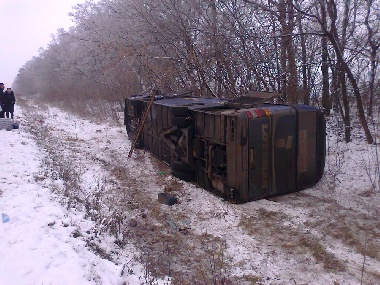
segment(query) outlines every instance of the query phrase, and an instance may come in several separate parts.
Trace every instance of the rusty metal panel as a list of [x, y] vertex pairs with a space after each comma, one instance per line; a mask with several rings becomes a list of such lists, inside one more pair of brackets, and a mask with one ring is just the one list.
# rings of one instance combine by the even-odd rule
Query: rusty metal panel
[[[151, 121], [150, 111], [151, 113], [150, 109], [147, 114], [146, 122]], [[148, 104], [146, 104], [148, 103], [144, 101], [143, 104], [144, 108], [143, 106], [142, 114], [144, 113], [144, 110], [146, 110]], [[140, 115], [141, 118], [143, 116], [141, 115]]]
[[227, 120], [225, 115], [221, 114], [220, 119], [220, 140], [222, 143], [226, 143], [227, 127]]
[[199, 112], [195, 112], [194, 115], [195, 119], [194, 117], [196, 123], [195, 128], [196, 129], [195, 131], [196, 135], [203, 136], [204, 134], [204, 114]]
[[162, 106], [157, 104], [155, 104], [151, 107], [154, 107], [156, 111], [156, 120], [157, 132], [157, 136], [159, 136], [163, 129], [163, 121], [162, 110]]
[[214, 138], [215, 140], [220, 142], [221, 140], [221, 116], [219, 114], [215, 114], [217, 115], [214, 115], [214, 122], [215, 128], [214, 133], [215, 131]]
[[298, 157], [297, 161], [298, 167], [298, 185], [300, 189], [306, 188], [312, 185], [317, 182], [316, 174], [317, 174], [316, 168], [317, 166], [316, 162], [317, 160], [317, 111], [311, 112], [306, 109], [298, 108], [298, 119], [299, 123], [298, 136]]
[[211, 122], [210, 121], [210, 116], [208, 114], [204, 113], [202, 113], [203, 115], [203, 132], [202, 136], [206, 138], [210, 138], [211, 136], [210, 131], [211, 127], [209, 126], [213, 123]]
[[236, 161], [236, 169], [238, 184], [239, 190], [242, 186], [241, 183], [243, 179], [241, 176], [242, 173], [243, 163], [244, 158], [242, 156], [242, 147], [240, 143], [241, 130], [241, 126], [238, 117], [236, 121], [235, 134], [235, 151], [234, 156], [233, 156], [228, 159], [235, 159]]
[[284, 112], [280, 112], [272, 116], [273, 120], [273, 141], [274, 145], [273, 156], [273, 185], [272, 194], [274, 195], [287, 193], [296, 191], [297, 189], [296, 181], [297, 173], [297, 128], [296, 130], [297, 124], [295, 112], [290, 113], [285, 109]]
[[235, 202], [246, 202], [249, 200], [248, 191], [248, 178], [247, 167], [248, 163], [247, 152], [248, 147], [246, 143], [242, 144], [242, 141], [247, 142], [247, 131], [244, 129], [247, 128], [247, 120], [244, 116], [240, 116], [236, 113], [226, 116], [227, 127], [226, 130], [226, 145], [227, 143], [226, 152], [227, 178], [227, 183], [229, 187], [235, 189]]
[[226, 151], [227, 161], [227, 182], [229, 186], [233, 188], [238, 189], [239, 184], [237, 180], [238, 176], [237, 175], [237, 162], [234, 158], [236, 155], [235, 129], [235, 127], [236, 117], [232, 116], [231, 117], [227, 117], [227, 147]]
[[239, 174], [239, 183], [241, 199], [245, 199], [240, 202], [246, 202], [249, 198], [249, 186], [248, 163], [248, 121], [247, 117], [244, 113], [240, 113], [237, 117], [237, 121], [236, 126], [237, 126], [235, 139], [237, 142], [236, 152], [237, 150], [236, 156], [238, 159], [237, 163], [239, 167], [238, 176]]
[[151, 153], [153, 149], [153, 145], [152, 136], [150, 134], [146, 134], [147, 140], [147, 151], [148, 149]]
[[272, 187], [272, 178], [271, 180], [272, 172], [272, 139], [271, 134], [272, 126], [270, 117], [266, 117], [262, 118], [254, 118], [249, 121], [249, 153], [248, 159], [250, 163], [248, 173], [249, 171], [249, 200], [259, 199], [270, 195]]
[[215, 139], [214, 130], [215, 130], [214, 117], [212, 114], [205, 113], [204, 116], [204, 123], [205, 121], [204, 128], [204, 136], [206, 136], [208, 138]]
[[224, 126], [222, 124], [222, 117], [220, 113], [221, 112], [218, 112], [213, 114], [214, 128], [214, 140], [219, 142], [223, 142], [224, 141], [222, 138], [222, 133], [225, 131], [223, 130]]
[[155, 109], [154, 107], [150, 109], [151, 113], [151, 122], [154, 122], [155, 125], [157, 123], [156, 108]]
[[161, 104], [161, 111], [162, 121], [163, 129], [165, 129], [169, 127], [169, 108], [165, 106], [162, 106]]
[[317, 144], [316, 149], [317, 153], [316, 158], [316, 179], [315, 183], [317, 183], [322, 177], [323, 176], [326, 159], [326, 123], [325, 118], [322, 111], [320, 110], [316, 111], [317, 115], [317, 119], [316, 138]]
[[272, 180], [272, 187], [270, 195], [277, 195], [297, 191], [297, 135], [297, 117], [295, 108], [291, 106], [281, 105], [270, 105], [267, 109], [271, 115], [272, 128], [271, 132], [272, 138]]
[[148, 137], [148, 135], [147, 134], [143, 132], [142, 135], [143, 133], [144, 148], [147, 149], [148, 149], [149, 142]]

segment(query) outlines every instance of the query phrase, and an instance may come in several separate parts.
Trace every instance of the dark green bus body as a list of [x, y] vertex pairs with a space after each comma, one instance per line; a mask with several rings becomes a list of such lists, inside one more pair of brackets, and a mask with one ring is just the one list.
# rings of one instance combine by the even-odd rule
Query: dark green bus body
[[[149, 111], [141, 133], [137, 141], [136, 148], [143, 148], [171, 166], [173, 175], [181, 179], [193, 182], [232, 202], [241, 203], [303, 190], [316, 184], [322, 178], [325, 161], [325, 122], [322, 112], [316, 108], [304, 105], [257, 104], [254, 98], [244, 98], [243, 103], [221, 99], [184, 96], [180, 97], [160, 95], [156, 97]], [[149, 97], [140, 95], [125, 99], [125, 124], [129, 136], [134, 139], [142, 115], [148, 105]]]

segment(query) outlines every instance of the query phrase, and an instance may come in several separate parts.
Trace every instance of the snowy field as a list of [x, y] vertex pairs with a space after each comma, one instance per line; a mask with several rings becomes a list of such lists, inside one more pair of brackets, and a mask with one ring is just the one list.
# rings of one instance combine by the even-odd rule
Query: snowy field
[[[328, 131], [328, 158], [323, 179], [317, 186], [301, 192], [239, 205], [230, 204], [194, 185], [173, 178], [168, 167], [143, 151], [137, 150], [131, 159], [127, 159], [131, 144], [122, 125], [102, 124], [79, 118], [55, 108], [40, 108], [16, 105], [16, 119], [20, 121], [20, 128], [11, 131], [1, 130], [2, 153], [0, 163], [0, 211], [10, 218], [8, 222], [0, 222], [0, 285], [39, 284], [241, 284], [380, 284], [380, 195], [377, 182], [379, 145], [368, 146], [358, 134], [348, 146], [338, 140], [335, 131]], [[157, 202], [157, 194], [164, 191], [176, 194], [180, 203], [170, 207]]]

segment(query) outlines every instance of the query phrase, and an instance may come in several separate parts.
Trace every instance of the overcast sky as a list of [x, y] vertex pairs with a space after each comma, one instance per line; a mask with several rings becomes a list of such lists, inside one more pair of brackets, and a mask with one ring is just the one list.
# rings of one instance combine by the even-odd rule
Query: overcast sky
[[0, 30], [1, 34], [0, 51], [0, 82], [4, 83], [6, 88], [11, 86], [20, 68], [29, 60], [34, 56], [37, 56], [39, 48], [46, 48], [51, 39], [51, 35], [56, 33], [58, 28], [63, 28], [66, 30], [74, 24], [68, 14], [76, 4], [85, 2], [85, 0], [0, 0]]

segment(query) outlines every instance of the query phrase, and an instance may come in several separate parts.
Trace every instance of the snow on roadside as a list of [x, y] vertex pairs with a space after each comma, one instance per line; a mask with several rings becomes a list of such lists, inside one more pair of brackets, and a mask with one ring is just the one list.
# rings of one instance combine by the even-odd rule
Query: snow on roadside
[[[181, 202], [171, 207], [159, 205], [160, 210], [175, 221], [185, 217], [191, 227], [190, 237], [198, 238], [208, 234], [219, 237], [226, 242], [226, 252], [233, 265], [232, 276], [254, 276], [264, 284], [329, 284], [336, 282], [343, 284], [358, 284], [363, 256], [325, 232], [324, 223], [328, 224], [336, 218], [346, 217], [342, 213], [348, 213], [353, 220], [347, 219], [347, 223], [356, 222], [357, 213], [368, 214], [366, 203], [371, 200], [378, 206], [379, 195], [372, 193], [370, 197], [360, 194], [368, 192], [370, 185], [363, 169], [356, 167], [363, 162], [366, 146], [349, 144], [343, 148], [333, 146], [330, 151], [340, 151], [337, 156], [329, 155], [326, 168], [327, 174], [317, 186], [301, 192], [239, 205], [230, 204], [190, 183], [180, 182], [183, 186], [178, 195]], [[0, 212], [6, 212], [12, 218], [9, 223], [0, 223], [0, 239], [8, 245], [0, 249], [0, 270], [0, 284], [30, 284], [30, 281], [59, 284], [141, 284], [144, 268], [133, 260], [137, 250], [131, 245], [119, 252], [113, 263], [94, 254], [85, 241], [92, 236], [85, 233], [94, 228], [94, 224], [84, 218], [84, 214], [73, 209], [62, 208], [48, 187], [60, 181], [33, 182], [43, 153], [23, 129], [22, 122], [19, 130], [10, 132], [0, 131], [5, 138], [3, 143], [7, 153], [0, 165], [6, 172], [0, 173]], [[138, 150], [130, 161], [126, 159], [130, 146], [123, 130], [81, 119], [54, 108], [48, 108], [44, 113], [46, 120], [41, 123], [69, 146], [73, 149], [63, 149], [80, 170], [83, 185], [89, 195], [98, 189], [102, 177], [110, 177], [108, 170], [99, 166], [98, 160], [107, 165], [115, 158], [125, 163], [123, 170], [127, 171], [130, 178], [144, 183], [140, 190], [154, 203], [162, 186], [154, 183], [158, 170], [152, 166], [150, 155]], [[350, 266], [348, 270], [341, 272], [325, 270], [322, 262], [316, 262], [306, 249], [299, 254], [293, 240], [284, 232], [273, 233], [277, 229], [287, 229], [298, 233], [299, 237], [314, 238], [326, 249], [326, 254], [331, 253]], [[20, 282], [9, 283], [15, 276], [9, 274], [17, 268], [17, 263], [10, 267], [8, 260], [23, 260], [17, 276], [29, 272]], [[102, 234], [102, 247], [108, 255], [113, 252], [115, 239]], [[365, 269], [377, 275], [378, 260], [367, 257]], [[282, 218], [272, 226], [265, 228], [265, 216], [260, 216], [260, 210], [263, 215], [267, 214]], [[252, 222], [253, 235], [239, 224], [243, 220]], [[331, 177], [329, 171], [337, 174], [335, 184], [325, 178]], [[283, 233], [284, 238], [289, 238], [288, 243], [276, 244]], [[175, 179], [166, 174], [163, 178], [169, 185]], [[68, 271], [72, 272], [71, 278], [58, 276]], [[35, 261], [25, 262], [22, 253], [29, 260]], [[78, 230], [82, 236], [74, 237]], [[167, 284], [162, 282], [158, 279], [156, 284]], [[127, 269], [129, 274], [120, 275]], [[342, 215], [335, 214], [335, 210], [340, 211]], [[375, 206], [373, 211], [378, 211], [379, 207]], [[349, 148], [355, 152], [349, 153]]]
[[[0, 221], [0, 285], [47, 284], [101, 284], [105, 285], [124, 284], [140, 284], [139, 277], [143, 275], [143, 267], [134, 261], [129, 263], [129, 275], [121, 277], [122, 273], [125, 269], [121, 263], [116, 264], [95, 254], [87, 245], [83, 239], [77, 238], [75, 232], [79, 229], [84, 232], [94, 227], [94, 223], [84, 218], [84, 213], [78, 212], [74, 209], [67, 209], [57, 202], [57, 198], [50, 189], [37, 181], [41, 160], [44, 154], [37, 146], [31, 136], [24, 129], [21, 111], [16, 105], [16, 113], [21, 120], [20, 129], [10, 131], [0, 130], [2, 149], [0, 164], [0, 214], [4, 213], [11, 219], [7, 222]], [[131, 261], [136, 252], [132, 252], [125, 258]]]
[[[271, 201], [265, 199], [241, 205], [231, 205], [206, 191], [189, 183], [183, 183], [183, 190], [179, 193], [179, 199], [185, 202], [169, 207], [162, 207], [161, 210], [174, 220], [182, 214], [190, 224], [193, 233], [199, 236], [209, 233], [226, 241], [227, 246], [226, 253], [232, 258], [232, 262], [239, 265], [232, 269], [231, 274], [235, 276], [249, 275], [265, 277], [265, 284], [278, 283], [302, 282], [310, 284], [326, 284], [334, 281], [355, 284], [358, 275], [357, 268], [361, 268], [362, 256], [354, 254], [347, 255], [345, 252], [352, 250], [341, 244], [340, 240], [326, 239], [322, 228], [317, 230], [304, 225], [314, 220], [311, 218], [318, 213], [325, 222], [331, 217], [318, 212], [324, 207], [329, 207], [337, 202], [344, 207], [350, 208], [351, 204], [356, 204], [356, 211], [364, 212], [360, 196], [352, 191], [351, 185], [356, 184], [355, 190], [360, 192], [362, 188], [368, 189], [368, 178], [351, 161], [361, 159], [361, 152], [355, 150], [350, 156], [350, 162], [343, 156], [339, 164], [335, 166], [335, 161], [328, 161], [327, 169], [334, 166], [340, 182], [336, 186], [336, 190], [331, 191], [331, 200], [324, 204], [330, 192], [326, 190], [329, 181], [323, 181], [313, 188], [297, 193], [278, 197]], [[126, 169], [131, 172], [131, 176], [140, 179], [144, 179], [144, 195], [150, 196], [152, 200], [156, 198], [158, 190], [153, 178], [157, 171], [153, 169], [149, 158], [150, 154], [143, 155], [135, 153], [133, 159], [127, 160], [126, 155], [130, 147], [130, 142], [125, 139], [125, 134], [120, 132], [120, 128], [113, 128], [78, 119], [74, 116], [68, 115], [54, 108], [49, 108], [48, 120], [44, 123], [69, 138], [73, 138], [91, 145], [92, 149], [90, 154], [100, 159], [109, 160], [108, 156], [110, 152], [124, 159]], [[347, 272], [329, 272], [323, 269], [323, 263], [315, 264], [315, 261], [306, 254], [292, 254], [277, 245], [279, 232], [271, 241], [271, 231], [277, 227], [267, 230], [263, 227], [265, 221], [254, 221], [256, 215], [262, 208], [266, 211], [286, 215], [284, 224], [289, 230], [293, 229], [300, 232], [301, 237], [312, 232], [314, 237], [326, 248], [326, 254], [331, 252], [344, 262], [350, 263], [352, 268]], [[253, 224], [257, 224], [257, 232], [253, 236], [244, 231], [239, 224], [242, 219], [252, 219]], [[367, 268], [375, 272], [377, 261], [373, 263], [371, 259], [367, 257]], [[349, 152], [344, 148], [351, 147], [343, 145], [331, 150], [340, 151], [342, 155]], [[89, 178], [95, 173], [94, 164], [86, 172]], [[167, 176], [165, 181], [170, 182], [173, 178]], [[334, 160], [335, 156], [330, 154], [329, 159]], [[377, 200], [379, 196], [373, 196], [371, 200]], [[260, 235], [268, 235], [265, 241]], [[89, 179], [88, 184], [91, 189], [92, 183]], [[313, 205], [307, 205], [308, 199]], [[350, 211], [352, 215], [356, 215], [354, 211]], [[79, 151], [84, 151], [83, 145]], [[355, 277], [350, 275], [355, 271]], [[299, 194], [302, 198], [297, 198]]]
[[0, 211], [8, 215], [11, 220], [6, 223], [0, 222], [0, 238], [2, 246], [0, 248], [0, 284], [94, 284], [97, 279], [103, 284], [117, 284], [121, 268], [110, 262], [100, 258], [86, 248], [84, 242], [73, 237], [71, 232], [75, 229], [72, 225], [75, 220], [80, 221], [81, 225], [90, 227], [92, 225], [84, 225], [89, 221], [83, 220], [83, 215], [70, 213], [54, 200], [49, 189], [43, 187], [34, 181], [34, 175], [38, 172], [41, 155], [39, 150], [31, 137], [23, 131], [21, 125], [19, 130], [12, 131], [0, 130], [2, 138], [2, 158], [0, 162], [0, 187], [1, 191], [0, 202]]

